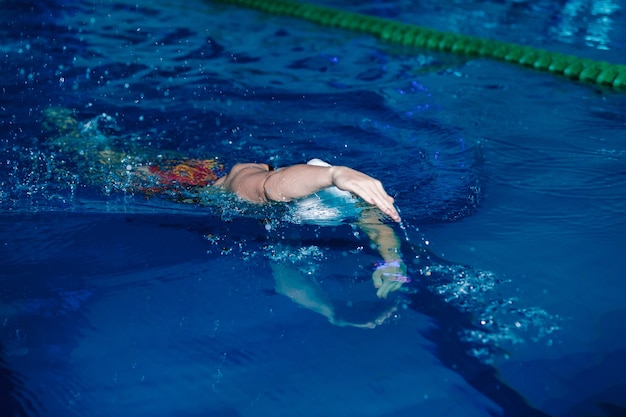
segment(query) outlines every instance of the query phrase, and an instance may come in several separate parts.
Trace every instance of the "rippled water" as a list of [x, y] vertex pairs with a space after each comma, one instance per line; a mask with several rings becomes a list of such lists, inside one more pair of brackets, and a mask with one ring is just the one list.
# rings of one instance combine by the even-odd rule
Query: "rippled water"
[[[626, 203], [626, 94], [502, 63], [424, 51], [410, 51], [363, 36], [209, 2], [27, 2], [3, 1], [0, 22], [2, 77], [0, 84], [0, 226], [0, 371], [2, 413], [9, 415], [129, 415], [320, 416], [486, 415], [617, 416], [624, 412], [626, 342], [623, 257]], [[396, 200], [404, 220], [400, 234], [412, 281], [388, 303], [376, 300], [369, 277], [376, 256], [362, 235], [346, 223], [327, 227], [295, 224], [285, 207], [256, 208], [210, 194], [201, 197], [208, 206], [187, 205], [121, 192], [124, 178], [93, 175], [98, 166], [56, 151], [43, 127], [42, 111], [51, 106], [67, 107], [84, 127], [82, 138], [107, 141], [139, 157], [165, 152], [285, 165], [315, 157], [356, 167], [382, 179]], [[499, 39], [624, 64], [624, 2], [616, 2], [348, 2], [344, 8], [446, 30]], [[394, 306], [392, 318], [373, 330], [338, 327], [276, 293], [272, 270], [277, 263], [307, 274], [345, 317], [362, 320]]]

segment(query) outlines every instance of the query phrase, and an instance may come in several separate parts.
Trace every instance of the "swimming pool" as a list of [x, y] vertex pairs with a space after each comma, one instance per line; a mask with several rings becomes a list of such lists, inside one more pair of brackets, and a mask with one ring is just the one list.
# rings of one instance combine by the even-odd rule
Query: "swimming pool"
[[[0, 295], [0, 404], [5, 415], [52, 416], [168, 415], [263, 416], [533, 416], [620, 416], [625, 414], [626, 375], [624, 221], [626, 186], [626, 95], [620, 91], [505, 63], [384, 43], [369, 36], [241, 8], [208, 2], [20, 2], [0, 1], [2, 49], [0, 196], [2, 213]], [[193, 156], [218, 155], [226, 161], [258, 161], [280, 166], [316, 157], [357, 168], [381, 179], [395, 197], [404, 220], [398, 231], [411, 276], [410, 291], [394, 296], [395, 315], [372, 331], [339, 326], [275, 293], [271, 262], [291, 263], [307, 273], [346, 314], [365, 315], [381, 307], [368, 278], [377, 255], [349, 223], [323, 227], [298, 223], [280, 206], [257, 211], [229, 202], [223, 207], [189, 205], [115, 191], [121, 178], [90, 182], [87, 166], [49, 149], [41, 113], [51, 106], [67, 108], [94, 133], [136, 149], [170, 150]], [[425, 26], [624, 64], [624, 1], [549, 1], [344, 2], [340, 8]]]

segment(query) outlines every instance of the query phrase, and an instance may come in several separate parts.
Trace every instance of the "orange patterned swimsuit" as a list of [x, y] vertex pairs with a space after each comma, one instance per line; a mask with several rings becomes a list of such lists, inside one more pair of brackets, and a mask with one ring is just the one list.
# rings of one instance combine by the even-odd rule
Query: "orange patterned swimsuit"
[[157, 184], [145, 191], [152, 193], [161, 193], [165, 192], [189, 190], [198, 187], [205, 187], [212, 184], [225, 173], [224, 166], [214, 159], [187, 159], [183, 160], [173, 160], [165, 161], [157, 165], [151, 165], [147, 167], [149, 172], [153, 177]]

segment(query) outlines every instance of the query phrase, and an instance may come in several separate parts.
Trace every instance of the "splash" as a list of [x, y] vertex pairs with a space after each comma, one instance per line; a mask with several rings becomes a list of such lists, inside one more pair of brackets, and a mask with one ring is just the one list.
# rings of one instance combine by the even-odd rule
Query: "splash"
[[502, 286], [511, 282], [498, 278], [493, 272], [477, 270], [461, 265], [430, 265], [420, 270], [421, 274], [432, 279], [432, 283], [427, 287], [434, 293], [442, 297], [445, 302], [451, 304], [463, 312], [472, 314], [472, 327], [463, 330], [459, 337], [472, 346], [469, 353], [486, 363], [492, 363], [497, 356], [508, 358], [507, 348], [527, 342], [553, 344], [553, 337], [559, 329], [562, 318], [536, 306], [526, 306], [518, 297], [497, 297], [506, 290]]

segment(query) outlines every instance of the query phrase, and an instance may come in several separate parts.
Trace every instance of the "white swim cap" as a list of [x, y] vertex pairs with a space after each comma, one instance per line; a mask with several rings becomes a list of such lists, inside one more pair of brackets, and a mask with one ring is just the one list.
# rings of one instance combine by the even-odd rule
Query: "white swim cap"
[[317, 166], [328, 167], [332, 166], [332, 165], [320, 159], [316, 158], [312, 159], [307, 162], [307, 165], [312, 165]]

